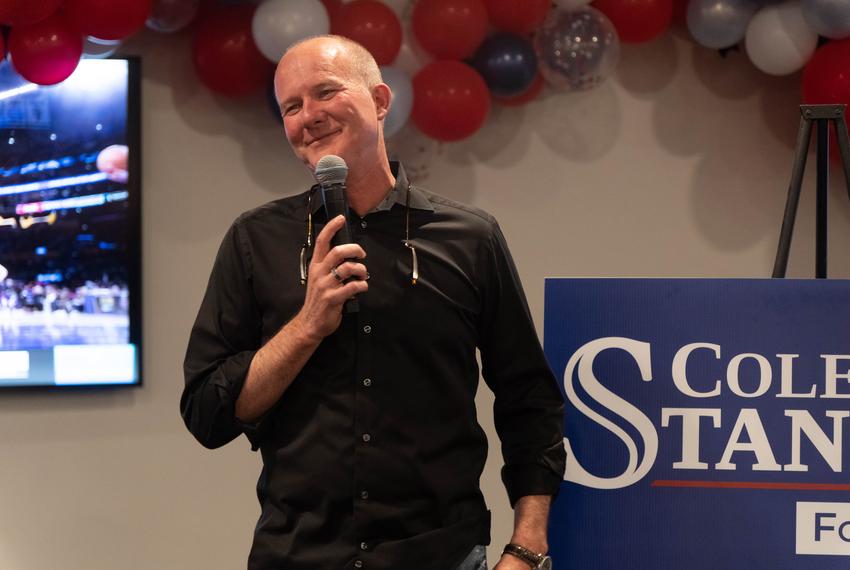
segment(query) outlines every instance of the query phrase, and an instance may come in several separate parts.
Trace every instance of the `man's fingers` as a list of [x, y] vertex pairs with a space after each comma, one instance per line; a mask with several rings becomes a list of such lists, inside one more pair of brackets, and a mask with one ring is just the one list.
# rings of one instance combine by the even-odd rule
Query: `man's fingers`
[[347, 260], [356, 259], [362, 259], [366, 257], [366, 253], [360, 245], [352, 243], [350, 244], [344, 244], [333, 247], [321, 261], [330, 267], [340, 265]]
[[328, 222], [317, 236], [313, 253], [313, 259], [317, 262], [322, 262], [331, 248], [331, 239], [344, 224], [345, 220], [344, 216], [339, 215]]
[[327, 300], [330, 305], [342, 305], [344, 302], [358, 294], [366, 292], [368, 289], [368, 282], [361, 280], [352, 280], [352, 281], [332, 290], [327, 296]]
[[[345, 262], [335, 267], [336, 274], [334, 277], [339, 281], [343, 281], [351, 277], [363, 280], [368, 279], [368, 273], [366, 267], [362, 263], [350, 262]], [[335, 273], [331, 270], [331, 274]]]

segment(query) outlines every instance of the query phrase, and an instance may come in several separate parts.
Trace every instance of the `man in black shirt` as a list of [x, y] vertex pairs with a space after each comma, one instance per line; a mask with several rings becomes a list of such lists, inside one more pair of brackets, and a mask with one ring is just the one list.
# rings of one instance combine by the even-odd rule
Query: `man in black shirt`
[[[276, 69], [275, 85], [287, 137], [296, 155], [313, 171], [319, 158], [333, 153], [348, 164], [347, 196], [352, 212], [350, 223], [355, 243], [331, 247], [331, 238], [346, 222], [341, 216], [327, 221], [316, 187], [300, 195], [278, 200], [240, 215], [224, 237], [187, 349], [181, 412], [188, 428], [205, 447], [220, 447], [243, 433], [262, 454], [263, 468], [257, 487], [261, 510], [248, 563], [249, 568], [321, 569], [448, 570], [473, 568], [489, 537], [490, 517], [478, 485], [487, 452], [486, 438], [477, 421], [474, 399], [479, 377], [476, 348], [480, 350], [484, 379], [495, 394], [494, 416], [505, 462], [502, 475], [516, 517], [512, 542], [525, 549], [502, 555], [496, 570], [546, 568], [548, 509], [563, 475], [562, 400], [537, 339], [515, 267], [495, 218], [480, 210], [459, 204], [409, 184], [401, 165], [387, 161], [382, 129], [392, 96], [371, 56], [361, 46], [335, 36], [302, 41], [287, 52]], [[356, 295], [360, 311], [343, 312], [343, 304]]]

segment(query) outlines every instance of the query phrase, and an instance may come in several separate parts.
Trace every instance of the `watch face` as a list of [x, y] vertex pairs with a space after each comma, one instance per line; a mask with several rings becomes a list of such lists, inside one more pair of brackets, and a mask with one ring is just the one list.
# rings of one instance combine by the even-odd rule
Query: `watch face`
[[545, 556], [540, 562], [537, 567], [538, 570], [552, 570], [553, 566], [552, 564], [552, 560], [549, 556]]

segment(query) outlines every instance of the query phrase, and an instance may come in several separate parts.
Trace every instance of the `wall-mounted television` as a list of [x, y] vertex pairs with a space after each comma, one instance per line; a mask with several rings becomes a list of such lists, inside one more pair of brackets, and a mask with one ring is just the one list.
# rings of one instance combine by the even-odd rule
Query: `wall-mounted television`
[[71, 77], [55, 86], [38, 86], [21, 79], [9, 61], [0, 62], [0, 388], [137, 385], [141, 383], [140, 69], [137, 58], [83, 59]]

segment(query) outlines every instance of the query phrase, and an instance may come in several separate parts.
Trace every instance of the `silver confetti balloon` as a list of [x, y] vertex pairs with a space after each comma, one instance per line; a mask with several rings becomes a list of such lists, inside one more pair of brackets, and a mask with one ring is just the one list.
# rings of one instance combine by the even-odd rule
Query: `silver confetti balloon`
[[687, 27], [695, 41], [702, 46], [713, 49], [727, 48], [735, 45], [744, 38], [749, 22], [755, 14], [759, 6], [754, 0], [689, 0], [687, 10]]
[[187, 26], [196, 16], [199, 8], [200, 0], [153, 0], [150, 15], [146, 23], [147, 27], [155, 31], [165, 33], [173, 33]]
[[850, 0], [802, 0], [801, 5], [804, 18], [809, 27], [819, 35], [832, 39], [841, 39], [850, 37]]
[[569, 91], [593, 88], [607, 78], [619, 62], [620, 44], [615, 28], [605, 15], [595, 8], [587, 6], [573, 10], [552, 9], [534, 37], [535, 49], [538, 55], [539, 69], [545, 80], [556, 89]]

